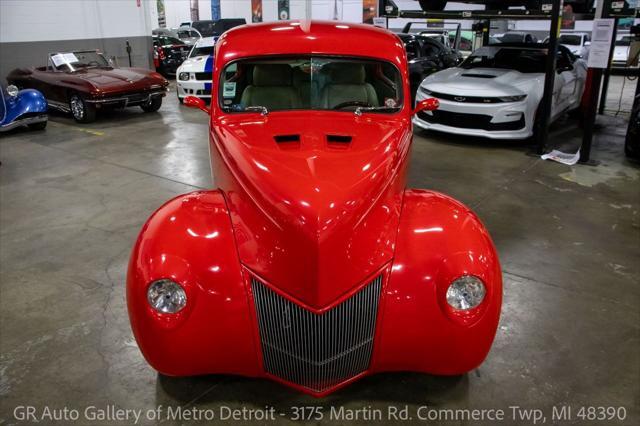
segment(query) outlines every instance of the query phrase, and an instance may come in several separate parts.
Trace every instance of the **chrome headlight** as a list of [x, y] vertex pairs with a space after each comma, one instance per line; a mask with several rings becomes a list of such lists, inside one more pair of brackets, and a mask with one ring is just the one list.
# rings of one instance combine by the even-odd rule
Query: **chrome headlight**
[[179, 284], [167, 279], [161, 279], [151, 283], [148, 289], [147, 296], [148, 303], [157, 311], [163, 313], [177, 313], [185, 307], [187, 300], [186, 294], [184, 290]]
[[185, 72], [180, 72], [178, 76], [178, 79], [181, 80], [189, 80], [190, 76], [189, 73]]
[[14, 97], [18, 95], [19, 91], [18, 87], [14, 85], [9, 85], [8, 87], [7, 85], [6, 91], [9, 96]]
[[517, 96], [513, 96], [501, 97], [497, 98], [502, 102], [518, 102], [523, 100], [528, 96], [526, 95], [519, 95]]
[[462, 276], [451, 283], [446, 294], [447, 303], [453, 308], [457, 310], [469, 310], [479, 306], [485, 297], [486, 291], [484, 284], [480, 279], [474, 276]]

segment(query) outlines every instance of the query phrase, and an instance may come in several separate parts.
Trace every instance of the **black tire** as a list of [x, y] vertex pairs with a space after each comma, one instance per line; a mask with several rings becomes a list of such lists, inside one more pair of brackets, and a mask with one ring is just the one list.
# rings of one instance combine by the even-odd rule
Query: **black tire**
[[43, 130], [46, 128], [48, 121], [42, 121], [44, 122], [33, 123], [28, 125], [28, 128], [32, 130]]
[[444, 10], [448, 0], [419, 0], [419, 3], [423, 11], [440, 11]]
[[160, 96], [155, 96], [150, 99], [147, 103], [141, 105], [142, 110], [145, 112], [154, 112], [158, 111], [162, 104], [162, 97]]
[[542, 130], [541, 128], [542, 122], [541, 124], [542, 118], [542, 101], [540, 101], [540, 103], [536, 111], [535, 116], [533, 128], [533, 133], [531, 137], [531, 142], [535, 144], [539, 143], [538, 142], [538, 138]]
[[80, 123], [89, 123], [95, 121], [96, 111], [95, 106], [91, 104], [86, 102], [84, 98], [79, 94], [73, 92], [69, 98], [69, 107], [72, 115], [75, 120]]

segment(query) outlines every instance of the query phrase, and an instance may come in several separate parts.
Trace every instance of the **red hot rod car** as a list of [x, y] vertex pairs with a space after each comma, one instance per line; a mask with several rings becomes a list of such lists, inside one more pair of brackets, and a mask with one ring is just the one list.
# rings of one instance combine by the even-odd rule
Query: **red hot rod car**
[[205, 110], [210, 116], [211, 163], [217, 190], [195, 192], [172, 199], [155, 212], [143, 228], [133, 250], [128, 270], [127, 299], [132, 329], [145, 359], [160, 373], [177, 376], [221, 373], [270, 378], [319, 397], [370, 373], [401, 370], [453, 376], [474, 369], [484, 360], [495, 336], [502, 300], [501, 272], [495, 249], [485, 228], [467, 207], [440, 193], [405, 188], [412, 133], [411, 116], [418, 111], [438, 108], [437, 100], [427, 99], [412, 108], [406, 55], [401, 40], [389, 32], [369, 26], [331, 22], [286, 22], [243, 26], [225, 33], [216, 44], [211, 110], [199, 98], [185, 97], [185, 104]]

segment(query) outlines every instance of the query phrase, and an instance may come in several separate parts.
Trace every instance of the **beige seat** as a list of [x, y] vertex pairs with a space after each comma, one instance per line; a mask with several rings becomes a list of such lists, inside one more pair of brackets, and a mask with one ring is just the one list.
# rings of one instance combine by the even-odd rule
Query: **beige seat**
[[322, 90], [321, 99], [321, 104], [323, 108], [332, 109], [341, 104], [348, 102], [360, 102], [373, 106], [379, 106], [378, 96], [373, 86], [366, 82], [366, 73], [364, 65], [343, 63], [335, 63], [330, 65], [329, 76], [329, 81]]
[[292, 70], [290, 66], [285, 64], [266, 64], [264, 65], [256, 65], [253, 69], [253, 83], [244, 89], [241, 99], [242, 107], [259, 106], [263, 106], [270, 110], [278, 110], [295, 109], [300, 107], [300, 102], [297, 91], [292, 84]]

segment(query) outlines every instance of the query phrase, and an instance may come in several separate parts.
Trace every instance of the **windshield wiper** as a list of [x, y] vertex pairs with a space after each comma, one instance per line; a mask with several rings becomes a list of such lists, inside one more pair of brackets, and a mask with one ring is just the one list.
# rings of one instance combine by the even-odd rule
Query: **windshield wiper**
[[355, 115], [360, 116], [365, 112], [376, 112], [393, 111], [397, 111], [401, 109], [401, 107], [399, 106], [392, 107], [386, 106], [382, 106], [378, 107], [358, 107], [354, 112]]

